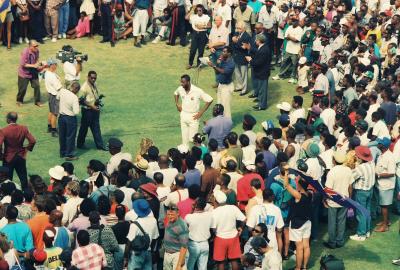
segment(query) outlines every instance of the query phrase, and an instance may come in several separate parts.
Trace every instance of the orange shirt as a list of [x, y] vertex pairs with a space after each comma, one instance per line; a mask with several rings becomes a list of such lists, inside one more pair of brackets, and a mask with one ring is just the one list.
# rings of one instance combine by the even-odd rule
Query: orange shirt
[[[110, 211], [110, 214], [115, 214], [115, 211], [118, 204], [116, 203], [112, 203]], [[129, 211], [128, 207], [124, 205], [125, 209], [125, 212], [128, 212]]]
[[27, 221], [27, 223], [30, 228], [32, 232], [33, 239], [34, 245], [36, 249], [44, 249], [43, 235], [45, 230], [47, 227], [51, 227], [53, 226], [49, 221], [49, 216], [45, 214], [40, 214], [35, 216], [31, 219]]

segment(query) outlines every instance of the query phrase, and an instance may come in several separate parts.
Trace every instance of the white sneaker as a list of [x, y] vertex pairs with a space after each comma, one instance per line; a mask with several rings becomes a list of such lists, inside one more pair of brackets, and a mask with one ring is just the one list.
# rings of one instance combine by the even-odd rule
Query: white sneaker
[[157, 44], [160, 40], [161, 39], [160, 36], [157, 36], [152, 42], [153, 44]]
[[277, 76], [273, 76], [272, 79], [274, 80], [278, 80], [282, 79], [278, 76], [280, 75], [275, 75]]
[[58, 39], [62, 39], [62, 34], [58, 34]]
[[51, 42], [56, 42], [57, 40], [57, 38], [53, 38], [52, 37]]
[[67, 37], [66, 33], [63, 33], [62, 36], [63, 39], [66, 39]]
[[371, 234], [369, 233], [371, 232], [367, 232], [366, 234], [366, 238], [369, 238]]
[[26, 36], [25, 40], [25, 44], [26, 42], [28, 45], [29, 41], [29, 40]]
[[19, 39], [19, 42], [17, 43], [22, 44], [23, 42], [23, 40], [21, 36]]
[[294, 83], [296, 81], [292, 78], [288, 80], [288, 83]]
[[351, 235], [350, 238], [351, 240], [358, 241], [365, 241], [366, 239], [366, 237], [364, 236], [360, 236], [356, 234], [355, 235]]
[[46, 35], [43, 39], [43, 41], [49, 40], [51, 38], [47, 36]]

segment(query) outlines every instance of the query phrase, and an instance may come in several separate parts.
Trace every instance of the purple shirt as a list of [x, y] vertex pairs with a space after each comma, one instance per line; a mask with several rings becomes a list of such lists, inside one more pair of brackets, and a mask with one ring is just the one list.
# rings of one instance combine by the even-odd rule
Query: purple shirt
[[29, 64], [34, 64], [38, 61], [39, 57], [39, 51], [35, 52], [32, 52], [29, 47], [27, 48], [25, 48], [21, 54], [20, 62], [18, 70], [18, 76], [23, 78], [27, 78], [31, 79], [32, 78], [32, 74], [30, 68], [25, 68], [24, 65]]

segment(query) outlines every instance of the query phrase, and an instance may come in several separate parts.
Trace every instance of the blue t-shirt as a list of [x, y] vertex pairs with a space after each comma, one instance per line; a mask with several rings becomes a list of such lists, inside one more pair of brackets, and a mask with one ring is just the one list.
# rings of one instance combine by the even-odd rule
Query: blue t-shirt
[[64, 227], [56, 227], [57, 232], [56, 237], [54, 241], [54, 247], [59, 247], [63, 249], [63, 250], [68, 248], [69, 246], [69, 241], [70, 241], [67, 229]]
[[222, 73], [217, 73], [216, 78], [218, 83], [225, 84], [229, 84], [232, 82], [232, 78], [235, 66], [235, 64], [232, 58], [231, 58], [226, 61], [224, 60], [217, 64], [217, 67], [221, 68], [225, 71]]
[[191, 186], [192, 185], [196, 185], [200, 186], [201, 182], [201, 174], [199, 170], [197, 169], [192, 169], [194, 170], [189, 170], [184, 174], [185, 178], [185, 183], [184, 187], [187, 188]]
[[136, 7], [140, 9], [148, 9], [150, 5], [150, 1], [148, 0], [137, 0], [136, 3]]
[[247, 5], [251, 7], [252, 8], [254, 13], [256, 14], [259, 13], [259, 12], [263, 5], [260, 1], [256, 0], [257, 1], [248, 1]]
[[32, 233], [30, 227], [24, 222], [18, 222], [16, 223], [8, 224], [0, 231], [6, 234], [6, 235], [9, 241], [13, 241], [14, 248], [18, 251], [20, 252], [24, 252], [32, 250], [34, 248], [33, 241]]

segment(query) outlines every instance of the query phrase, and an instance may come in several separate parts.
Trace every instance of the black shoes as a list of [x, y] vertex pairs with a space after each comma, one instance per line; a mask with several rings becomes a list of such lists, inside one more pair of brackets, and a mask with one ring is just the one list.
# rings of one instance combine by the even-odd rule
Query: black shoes
[[323, 245], [327, 248], [331, 249], [335, 249], [336, 247], [336, 245], [331, 245], [331, 244], [327, 242], [323, 242]]
[[253, 94], [249, 95], [249, 98], [257, 98], [257, 96]]
[[244, 96], [248, 94], [248, 92], [244, 92], [246, 93], [240, 93], [240, 96]]

